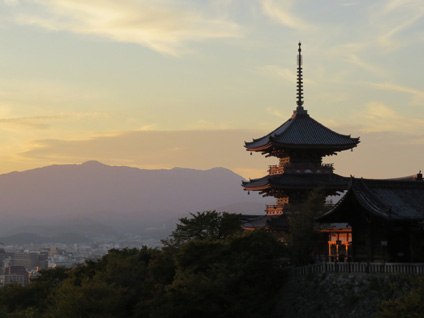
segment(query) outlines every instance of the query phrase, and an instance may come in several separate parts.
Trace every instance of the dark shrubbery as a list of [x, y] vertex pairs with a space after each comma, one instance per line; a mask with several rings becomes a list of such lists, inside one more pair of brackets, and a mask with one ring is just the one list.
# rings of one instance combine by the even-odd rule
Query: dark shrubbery
[[152, 249], [145, 247], [134, 249], [112, 250], [99, 261], [92, 261], [68, 271], [60, 268], [45, 271], [27, 287], [9, 285], [0, 290], [0, 317], [41, 318], [74, 318], [95, 317], [110, 318], [149, 317], [153, 318], [180, 317], [270, 317], [273, 308], [275, 297], [282, 284], [282, 271], [279, 265], [279, 260], [285, 250], [281, 243], [270, 234], [264, 231], [240, 232], [239, 217], [231, 214], [209, 211], [190, 215], [192, 218], [183, 218], [162, 249]]

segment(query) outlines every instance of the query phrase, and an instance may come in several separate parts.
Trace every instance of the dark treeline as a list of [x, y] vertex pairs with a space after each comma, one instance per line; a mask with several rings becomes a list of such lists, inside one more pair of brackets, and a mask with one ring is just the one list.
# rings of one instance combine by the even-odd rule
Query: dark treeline
[[31, 282], [29, 286], [8, 285], [0, 290], [0, 317], [38, 318], [45, 317], [70, 318], [97, 317], [106, 318], [155, 317], [159, 318], [176, 317], [269, 317], [274, 305], [276, 295], [282, 284], [283, 278], [280, 259], [284, 254], [284, 246], [270, 234], [264, 231], [241, 232], [238, 215], [211, 211], [194, 214], [189, 218], [183, 218], [169, 239], [164, 242], [164, 247], [160, 249], [151, 248], [112, 250], [98, 261], [89, 261], [70, 270], [59, 268], [42, 271], [41, 276]]
[[[307, 262], [316, 236], [313, 232], [312, 220], [319, 211], [316, 207], [322, 205], [322, 200], [309, 200], [303, 208], [304, 216], [291, 219], [293, 224], [304, 224], [291, 232], [285, 244], [265, 230], [241, 231], [239, 215], [210, 211], [198, 213], [181, 219], [176, 229], [159, 250], [151, 248], [112, 250], [98, 261], [89, 261], [72, 269], [58, 268], [41, 271], [39, 276], [25, 287], [15, 284], [7, 285], [0, 289], [0, 318], [120, 318], [145, 317], [150, 318], [207, 317], [243, 317], [252, 318], [280, 316], [274, 312], [285, 281], [290, 277], [285, 277], [285, 268], [288, 263], [301, 265]], [[422, 317], [424, 298], [424, 279], [414, 279], [414, 284], [399, 297], [382, 301], [377, 318], [408, 317]], [[306, 214], [311, 215], [309, 219], [304, 219]]]

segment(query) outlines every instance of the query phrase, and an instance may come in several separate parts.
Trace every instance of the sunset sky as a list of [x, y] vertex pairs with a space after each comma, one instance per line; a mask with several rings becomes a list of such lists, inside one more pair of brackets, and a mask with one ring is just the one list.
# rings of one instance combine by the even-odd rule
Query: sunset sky
[[369, 1], [319, 0], [214, 0], [0, 0], [0, 173], [24, 170], [54, 164], [79, 164], [90, 159], [113, 165], [124, 165], [151, 169], [180, 167], [202, 169], [225, 166], [246, 178], [259, 177], [266, 174], [267, 165], [277, 161], [244, 151], [244, 142], [268, 133], [289, 118], [296, 106], [296, 66], [297, 44], [301, 40], [304, 60], [305, 107], [313, 118], [335, 131], [362, 138], [358, 148], [324, 160], [334, 163], [338, 174], [380, 178], [397, 177], [414, 174], [424, 167], [424, 0]]

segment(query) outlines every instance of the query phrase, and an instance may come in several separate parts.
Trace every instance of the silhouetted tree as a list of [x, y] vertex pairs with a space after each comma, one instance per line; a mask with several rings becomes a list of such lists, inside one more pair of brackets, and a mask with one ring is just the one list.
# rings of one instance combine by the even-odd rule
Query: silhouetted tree
[[295, 207], [294, 212], [289, 216], [290, 230], [286, 238], [287, 246], [289, 250], [291, 259], [294, 265], [305, 265], [311, 262], [312, 260], [311, 256], [316, 247], [317, 243], [322, 236], [322, 234], [315, 231], [316, 225], [315, 218], [326, 212], [329, 208], [325, 203], [325, 193], [323, 189], [317, 188], [310, 193], [306, 201], [299, 206]]
[[198, 317], [266, 317], [270, 316], [277, 293], [282, 283], [282, 274], [280, 258], [285, 252], [283, 244], [266, 231], [241, 232], [239, 217], [228, 213], [218, 213], [214, 211], [207, 211], [198, 213], [182, 219], [171, 237], [173, 243], [161, 249], [150, 248], [113, 250], [97, 261], [89, 261], [70, 270], [59, 269], [46, 271], [28, 287], [9, 285], [0, 290], [0, 318], [97, 318], [119, 318], [144, 317], [151, 318]]
[[424, 278], [418, 276], [414, 278], [413, 285], [414, 283], [413, 289], [409, 291], [403, 295], [397, 298], [383, 301], [380, 305], [380, 311], [377, 313], [376, 318], [419, 318], [424, 317]]
[[270, 234], [262, 230], [234, 234], [224, 239], [213, 239], [191, 240], [181, 246], [175, 256], [177, 269], [174, 280], [167, 288], [162, 298], [163, 304], [152, 308], [151, 317], [155, 318], [178, 317], [262, 317], [269, 316], [272, 310], [276, 295], [283, 282], [283, 274], [280, 264], [280, 258], [284, 255], [285, 251], [283, 244]]
[[172, 232], [171, 237], [163, 242], [166, 246], [180, 246], [186, 242], [192, 240], [215, 239], [223, 239], [230, 235], [241, 231], [241, 223], [239, 214], [233, 214], [225, 212], [208, 211], [198, 212], [196, 214], [190, 213], [190, 218], [180, 218], [175, 231]]

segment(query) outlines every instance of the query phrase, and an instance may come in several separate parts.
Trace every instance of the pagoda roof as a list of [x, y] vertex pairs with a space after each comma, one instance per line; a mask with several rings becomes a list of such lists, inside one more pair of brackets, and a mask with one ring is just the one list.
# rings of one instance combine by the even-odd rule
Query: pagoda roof
[[355, 209], [351, 207], [360, 205], [362, 213], [382, 219], [404, 221], [420, 221], [424, 220], [424, 183], [422, 180], [422, 174], [414, 178], [409, 177], [396, 179], [377, 180], [373, 179], [358, 179], [352, 178], [350, 185], [346, 194], [333, 209], [317, 219], [318, 221], [322, 223], [346, 220], [347, 209], [354, 213], [359, 213], [357, 208]]
[[294, 149], [298, 148], [307, 149], [326, 149], [334, 151], [340, 151], [356, 147], [359, 142], [359, 138], [353, 138], [348, 135], [344, 135], [337, 133], [323, 125], [308, 115], [306, 110], [298, 107], [292, 117], [272, 132], [258, 139], [255, 139], [251, 142], [245, 142], [245, 146], [248, 151], [255, 151], [270, 152], [276, 148], [287, 149]]
[[309, 189], [319, 187], [321, 186], [327, 189], [343, 191], [349, 187], [350, 178], [341, 176], [333, 173], [329, 174], [301, 173], [281, 173], [283, 174], [270, 175], [260, 178], [242, 182], [242, 186], [247, 190], [254, 191], [266, 191], [274, 189], [290, 190], [299, 189]]

